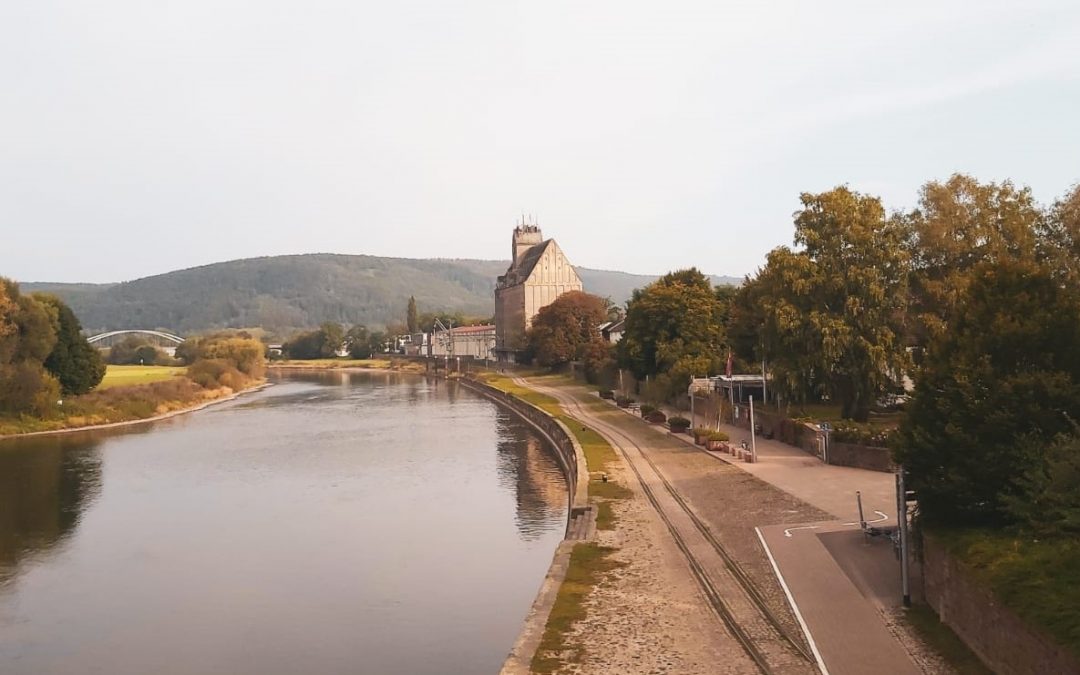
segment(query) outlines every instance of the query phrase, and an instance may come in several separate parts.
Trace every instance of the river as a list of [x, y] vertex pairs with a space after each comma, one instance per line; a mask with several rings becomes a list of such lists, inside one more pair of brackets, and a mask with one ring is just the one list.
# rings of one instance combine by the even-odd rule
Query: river
[[457, 385], [399, 373], [339, 373], [278, 375], [272, 387], [196, 413], [136, 427], [0, 441], [0, 674], [242, 674], [303, 673], [440, 674], [496, 672], [513, 643], [564, 531], [567, 491], [555, 460], [531, 428], [491, 402]]

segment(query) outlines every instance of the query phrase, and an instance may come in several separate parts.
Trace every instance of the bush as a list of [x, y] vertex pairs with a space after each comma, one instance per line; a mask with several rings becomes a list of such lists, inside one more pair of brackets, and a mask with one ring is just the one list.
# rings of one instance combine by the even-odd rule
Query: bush
[[616, 397], [612, 390], [599, 390], [599, 396], [601, 399], [612, 400]]
[[727, 433], [719, 431], [712, 431], [707, 435], [707, 440], [714, 441], [726, 442], [730, 440], [729, 436]]
[[888, 447], [891, 436], [895, 430], [891, 428], [882, 428], [850, 421], [841, 421], [836, 423], [830, 437], [832, 441], [875, 447]]
[[16, 363], [0, 365], [0, 412], [28, 413], [41, 417], [47, 416], [56, 410], [56, 403], [60, 396], [60, 384], [56, 377], [46, 371], [42, 365], [36, 361], [27, 360]]
[[643, 417], [650, 423], [655, 424], [664, 424], [667, 420], [665, 413], [659, 410], [654, 410]]
[[657, 410], [657, 407], [647, 404], [643, 404], [640, 406], [640, 410], [642, 417], [647, 417], [651, 413]]
[[668, 424], [672, 431], [680, 432], [684, 432], [692, 425], [690, 420], [680, 416], [673, 416], [668, 419]]
[[617, 405], [621, 408], [625, 408], [629, 407], [633, 402], [634, 404], [634, 399], [624, 396], [617, 396], [616, 401]]
[[187, 368], [187, 377], [202, 387], [208, 389], [213, 389], [221, 387], [228, 387], [234, 391], [242, 389], [249, 379], [243, 374], [227, 359], [200, 359]]

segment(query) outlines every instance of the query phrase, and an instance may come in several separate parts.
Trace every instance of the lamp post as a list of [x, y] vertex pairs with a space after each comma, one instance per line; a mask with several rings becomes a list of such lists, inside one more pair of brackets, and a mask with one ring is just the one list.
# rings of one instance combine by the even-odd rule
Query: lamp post
[[757, 463], [756, 444], [756, 435], [754, 419], [754, 403], [753, 396], [749, 395], [749, 410], [751, 439], [751, 463]]

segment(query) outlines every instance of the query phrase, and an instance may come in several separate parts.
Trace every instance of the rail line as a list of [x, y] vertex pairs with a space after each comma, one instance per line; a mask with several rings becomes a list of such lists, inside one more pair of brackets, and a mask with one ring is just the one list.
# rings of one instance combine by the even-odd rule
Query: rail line
[[[815, 659], [805, 647], [788, 633], [752, 580], [675, 489], [640, 445], [626, 433], [609, 423], [596, 419], [574, 398], [558, 390], [530, 383], [520, 378], [514, 378], [517, 383], [555, 398], [566, 411], [584, 424], [588, 424], [607, 439], [622, 456], [635, 475], [646, 497], [666, 526], [712, 609], [762, 673], [812, 673], [817, 671]], [[653, 488], [658, 485], [665, 489], [659, 493]]]

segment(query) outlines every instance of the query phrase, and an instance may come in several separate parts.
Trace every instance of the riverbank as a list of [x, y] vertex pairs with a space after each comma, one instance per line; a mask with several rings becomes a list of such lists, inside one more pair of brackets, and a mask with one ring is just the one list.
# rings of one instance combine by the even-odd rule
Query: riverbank
[[268, 364], [268, 370], [310, 370], [385, 371], [421, 373], [426, 372], [427, 368], [424, 363], [400, 359], [360, 359], [337, 358], [333, 359], [321, 359], [285, 360], [273, 361]]
[[[113, 428], [154, 422], [198, 411], [213, 405], [230, 401], [244, 394], [260, 390], [272, 384], [263, 379], [253, 381], [251, 385], [239, 390], [223, 387], [203, 390], [186, 378], [175, 378], [184, 382], [169, 381], [113, 388], [106, 391], [89, 394], [137, 401], [140, 405], [129, 411], [130, 416], [122, 419], [108, 419], [118, 413], [107, 409], [87, 410], [62, 418], [47, 420], [24, 418], [0, 418], [0, 440]], [[179, 399], [160, 399], [161, 390], [174, 392], [184, 391], [189, 394]], [[148, 409], [154, 411], [148, 416], [139, 414]]]

